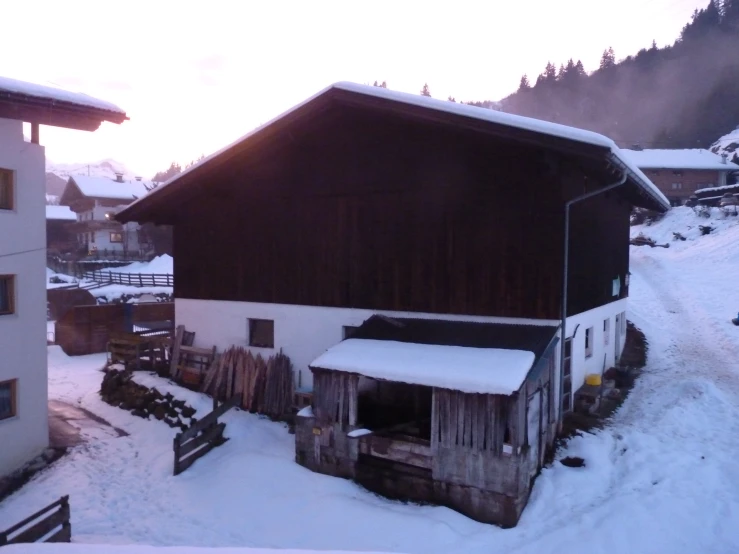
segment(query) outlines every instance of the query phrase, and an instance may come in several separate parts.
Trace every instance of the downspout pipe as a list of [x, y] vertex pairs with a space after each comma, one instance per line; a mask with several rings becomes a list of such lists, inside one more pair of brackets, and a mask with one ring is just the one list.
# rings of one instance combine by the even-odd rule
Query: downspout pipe
[[559, 420], [560, 430], [562, 424], [564, 412], [562, 408], [562, 401], [564, 386], [564, 371], [565, 345], [567, 337], [566, 330], [567, 309], [568, 299], [569, 263], [569, 243], [570, 221], [570, 210], [573, 205], [577, 203], [591, 198], [619, 187], [626, 183], [628, 176], [627, 172], [622, 169], [622, 174], [618, 181], [599, 189], [585, 193], [566, 202], [565, 207], [564, 240], [562, 296], [560, 330], [561, 328], [559, 383]]

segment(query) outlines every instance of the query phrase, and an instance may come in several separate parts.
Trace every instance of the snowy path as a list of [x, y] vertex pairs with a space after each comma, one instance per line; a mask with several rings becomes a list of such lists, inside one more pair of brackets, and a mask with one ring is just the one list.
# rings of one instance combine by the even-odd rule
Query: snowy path
[[[172, 477], [171, 441], [175, 432], [159, 422], [141, 420], [101, 402], [97, 394], [102, 356], [69, 359], [50, 348], [50, 390], [53, 398], [79, 403], [132, 435], [119, 438], [101, 438], [79, 447], [0, 506], [0, 529], [62, 494], [71, 493], [74, 537], [79, 542], [368, 550], [425, 554], [458, 553], [671, 553], [734, 553], [739, 551], [739, 329], [728, 321], [739, 311], [739, 288], [734, 284], [739, 262], [739, 226], [727, 222], [721, 234], [679, 244], [667, 250], [632, 248], [631, 320], [647, 334], [650, 360], [643, 375], [608, 429], [572, 439], [563, 455], [583, 456], [588, 466], [576, 470], [557, 463], [541, 473], [519, 526], [508, 531], [476, 523], [446, 508], [407, 505], [378, 498], [347, 481], [314, 474], [294, 464], [294, 439], [282, 426], [239, 412], [226, 415], [228, 443], [209, 454], [181, 476]], [[208, 399], [182, 390], [177, 394], [195, 407], [208, 410]], [[676, 221], [648, 229], [670, 237]]]

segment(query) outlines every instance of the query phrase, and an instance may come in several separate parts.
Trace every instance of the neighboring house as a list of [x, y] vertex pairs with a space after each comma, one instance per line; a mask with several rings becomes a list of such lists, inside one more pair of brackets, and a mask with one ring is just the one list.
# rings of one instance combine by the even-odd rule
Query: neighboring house
[[77, 216], [68, 206], [54, 205], [46, 204], [46, 235], [47, 253], [56, 255], [73, 250], [77, 247], [77, 236], [73, 229], [74, 224], [77, 220]]
[[138, 257], [152, 247], [141, 237], [140, 228], [136, 223], [121, 224], [114, 219], [115, 214], [133, 201], [146, 195], [151, 184], [138, 179], [131, 181], [124, 181], [123, 176], [118, 174], [115, 180], [103, 177], [74, 176], [70, 177], [60, 199], [60, 204], [71, 208], [77, 217], [77, 224], [74, 229], [76, 234], [78, 247], [83, 253], [97, 257], [115, 258], [120, 257]]
[[[571, 410], [573, 394], [590, 374], [600, 374], [618, 361], [625, 339], [629, 260], [629, 216], [633, 205], [664, 212], [670, 204], [642, 172], [627, 160], [612, 141], [598, 134], [499, 112], [367, 86], [339, 82], [177, 176], [118, 213], [117, 220], [174, 225], [176, 323], [194, 332], [199, 345], [246, 346], [265, 356], [281, 350], [293, 361], [296, 388], [313, 392], [312, 410], [297, 421], [297, 460], [322, 473], [359, 478], [359, 451], [372, 463], [372, 480], [380, 492], [448, 504], [478, 519], [510, 525], [517, 521], [544, 452], [550, 448], [563, 412]], [[430, 407], [439, 401], [497, 431], [481, 443], [444, 434], [439, 425], [453, 425]], [[378, 426], [402, 428], [405, 438], [373, 448], [372, 437], [353, 442], [348, 433], [362, 425], [378, 433]], [[567, 306], [564, 349], [560, 348], [563, 303]], [[441, 440], [450, 448], [438, 456]], [[566, 219], [566, 202], [575, 199]], [[379, 317], [386, 326], [369, 325]]]
[[707, 188], [726, 186], [728, 174], [739, 170], [739, 165], [727, 161], [726, 157], [703, 149], [636, 149], [634, 150], [623, 150], [625, 156], [635, 165], [641, 169], [670, 201], [672, 205], [682, 205], [697, 190]]
[[[85, 95], [0, 77], [0, 476], [8, 473], [42, 451], [48, 444], [47, 395], [46, 302], [45, 162], [44, 148], [39, 143], [39, 127], [45, 125], [91, 131], [97, 130], [102, 121], [120, 123], [127, 119], [125, 113], [116, 106]], [[31, 142], [24, 141], [23, 122], [31, 123]]]

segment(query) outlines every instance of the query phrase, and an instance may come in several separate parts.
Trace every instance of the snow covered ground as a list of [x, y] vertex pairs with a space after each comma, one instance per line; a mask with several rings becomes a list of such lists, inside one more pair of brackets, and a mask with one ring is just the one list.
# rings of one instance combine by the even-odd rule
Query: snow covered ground
[[[131, 434], [127, 437], [99, 439], [79, 447], [0, 505], [0, 529], [67, 493], [71, 495], [74, 540], [81, 543], [217, 546], [356, 550], [407, 553], [639, 553], [736, 553], [739, 549], [739, 331], [729, 320], [739, 311], [739, 288], [734, 283], [739, 264], [739, 225], [732, 220], [708, 221], [719, 228], [715, 235], [699, 236], [695, 228], [707, 221], [680, 207], [656, 224], [632, 230], [672, 244], [669, 249], [632, 246], [631, 320], [645, 332], [649, 342], [649, 361], [644, 374], [607, 429], [572, 439], [557, 456], [583, 456], [585, 468], [568, 468], [557, 462], [542, 471], [518, 527], [507, 530], [476, 523], [447, 508], [401, 504], [372, 495], [349, 481], [314, 474], [294, 463], [294, 439], [283, 426], [239, 411], [226, 414], [228, 442], [207, 455], [182, 475], [173, 478], [171, 442], [175, 432], [161, 422], [143, 420], [101, 402], [97, 394], [103, 355], [69, 359], [56, 348], [49, 348], [51, 397], [77, 402]], [[190, 402], [202, 414], [211, 404], [206, 397], [178, 389], [177, 396]], [[672, 243], [672, 231], [683, 232], [690, 240]], [[156, 377], [141, 375], [148, 384], [163, 382]]]
[[164, 274], [173, 274], [173, 258], [166, 253], [155, 258], [148, 262], [135, 262], [128, 265], [112, 269], [110, 271], [122, 273]]

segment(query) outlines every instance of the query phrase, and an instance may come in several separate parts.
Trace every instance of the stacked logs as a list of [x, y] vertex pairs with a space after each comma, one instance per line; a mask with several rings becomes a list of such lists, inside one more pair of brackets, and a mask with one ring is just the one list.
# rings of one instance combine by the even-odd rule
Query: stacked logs
[[281, 418], [290, 412], [293, 400], [293, 388], [292, 365], [288, 357], [281, 351], [265, 360], [260, 354], [254, 355], [243, 347], [233, 346], [220, 354], [216, 355], [204, 378], [200, 390], [220, 400], [228, 400], [236, 396], [240, 397], [242, 409], [255, 413], [263, 414], [276, 419]]

